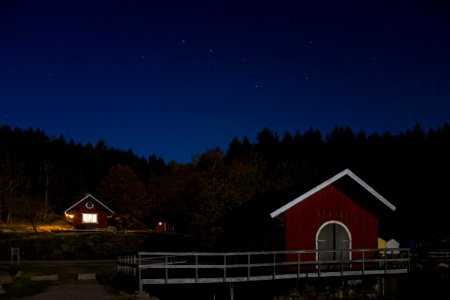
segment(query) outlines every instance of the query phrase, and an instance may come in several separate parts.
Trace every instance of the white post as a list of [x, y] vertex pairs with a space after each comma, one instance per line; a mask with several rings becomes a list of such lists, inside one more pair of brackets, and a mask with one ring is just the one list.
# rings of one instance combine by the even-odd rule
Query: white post
[[141, 279], [141, 259], [139, 253], [138, 255], [138, 262], [137, 266], [138, 270], [139, 290], [139, 294], [142, 294], [143, 292], [143, 285]]
[[195, 255], [195, 283], [199, 282], [198, 281], [198, 267], [199, 269], [198, 260], [198, 255]]
[[250, 279], [251, 273], [250, 275], [251, 271], [250, 272], [251, 268], [250, 264], [251, 262], [250, 254], [247, 254], [247, 278], [248, 282]]
[[234, 289], [233, 282], [231, 282], [230, 285], [230, 300], [234, 300]]
[[17, 265], [20, 265], [20, 251], [19, 247], [11, 247], [11, 265], [15, 264], [14, 263], [14, 257], [15, 257], [17, 261]]
[[167, 285], [168, 281], [168, 257], [169, 256], [165, 255], [165, 282]]
[[223, 274], [223, 278], [224, 282], [226, 282], [227, 274], [227, 261], [226, 257], [227, 257], [225, 253], [224, 256], [224, 263]]

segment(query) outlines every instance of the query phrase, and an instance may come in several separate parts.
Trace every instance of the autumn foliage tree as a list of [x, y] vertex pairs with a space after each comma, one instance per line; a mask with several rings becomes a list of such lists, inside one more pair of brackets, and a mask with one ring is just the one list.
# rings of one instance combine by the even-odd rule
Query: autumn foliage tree
[[132, 216], [143, 222], [148, 218], [150, 213], [149, 208], [149, 198], [145, 186], [135, 174], [129, 165], [116, 165], [111, 167], [106, 176], [101, 179], [95, 191], [96, 195], [106, 203], [119, 214], [130, 217]]

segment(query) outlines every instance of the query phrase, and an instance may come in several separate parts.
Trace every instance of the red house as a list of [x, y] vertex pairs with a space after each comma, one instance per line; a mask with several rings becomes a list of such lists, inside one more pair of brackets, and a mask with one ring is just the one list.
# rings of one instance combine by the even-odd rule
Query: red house
[[[344, 250], [345, 257], [351, 259], [358, 259], [361, 253], [351, 251], [351, 249], [378, 248], [379, 224], [379, 217], [390, 211], [395, 211], [396, 207], [392, 204], [349, 169], [346, 169], [287, 203], [272, 211], [270, 215], [272, 219], [276, 218], [282, 221], [285, 235], [285, 250], [311, 249], [316, 250]], [[326, 260], [336, 258], [331, 256], [337, 252], [327, 252], [320, 258]], [[318, 259], [314, 253], [304, 259], [309, 260]]]
[[66, 210], [65, 211], [65, 215], [68, 221], [72, 224], [73, 228], [80, 229], [106, 229], [108, 226], [108, 220], [114, 215], [114, 211], [113, 211], [97, 199], [90, 194], [86, 194], [86, 196], [77, 202]]

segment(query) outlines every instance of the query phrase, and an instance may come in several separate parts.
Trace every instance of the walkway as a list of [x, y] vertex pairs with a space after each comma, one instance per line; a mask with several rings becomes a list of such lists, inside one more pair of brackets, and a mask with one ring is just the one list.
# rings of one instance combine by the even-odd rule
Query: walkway
[[118, 257], [118, 271], [135, 277], [139, 284], [139, 291], [143, 291], [143, 285], [162, 284], [186, 284], [243, 282], [300, 278], [309, 278], [377, 275], [382, 276], [393, 274], [405, 274], [409, 272], [410, 264], [410, 258], [409, 249], [367, 249], [333, 250], [328, 251], [308, 250], [245, 252], [206, 253], [202, 252], [140, 252], [137, 256]]
[[67, 283], [55, 286], [52, 286], [47, 290], [39, 294], [23, 299], [36, 300], [81, 300], [79, 299], [88, 300], [108, 300], [119, 299], [123, 300], [134, 299], [138, 298], [122, 293], [122, 294], [117, 290], [111, 287], [99, 284], [96, 280], [83, 282]]
[[[33, 285], [40, 284], [46, 286], [45, 290], [34, 295], [20, 298], [21, 299], [44, 300], [102, 300], [106, 299], [111, 300], [123, 300], [152, 299], [144, 293], [137, 295], [131, 295], [109, 284], [101, 284], [107, 274], [115, 274], [116, 260], [55, 260], [53, 261], [21, 261], [19, 266], [20, 274], [13, 280], [18, 282], [23, 288], [33, 290]], [[1, 270], [8, 270], [11, 262], [1, 261], [0, 264]], [[5, 298], [15, 299], [14, 289], [10, 291], [6, 290]], [[102, 280], [98, 281], [97, 275], [101, 275]]]

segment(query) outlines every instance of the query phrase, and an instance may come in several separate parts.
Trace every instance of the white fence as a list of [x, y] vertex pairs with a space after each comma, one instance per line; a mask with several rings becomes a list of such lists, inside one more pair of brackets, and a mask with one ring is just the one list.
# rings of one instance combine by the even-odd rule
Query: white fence
[[450, 251], [442, 250], [440, 251], [431, 251], [427, 252], [427, 256], [426, 258], [432, 261], [445, 262], [450, 262]]
[[117, 266], [118, 271], [129, 275], [138, 277], [139, 291], [143, 292], [143, 285], [152, 284], [187, 284], [256, 281], [316, 277], [380, 275], [409, 273], [410, 267], [410, 253], [408, 248], [398, 248], [396, 249], [365, 249], [337, 250], [324, 251], [308, 250], [246, 252], [140, 252], [136, 255], [118, 257]]

